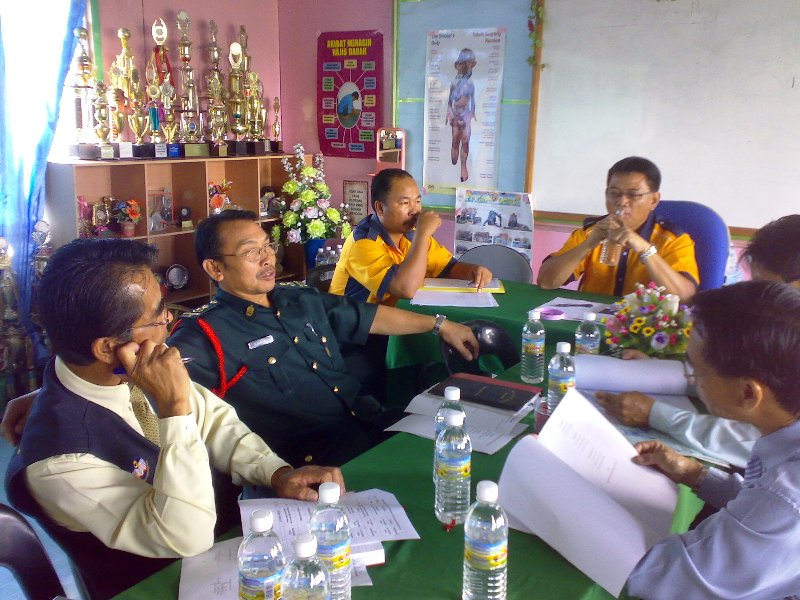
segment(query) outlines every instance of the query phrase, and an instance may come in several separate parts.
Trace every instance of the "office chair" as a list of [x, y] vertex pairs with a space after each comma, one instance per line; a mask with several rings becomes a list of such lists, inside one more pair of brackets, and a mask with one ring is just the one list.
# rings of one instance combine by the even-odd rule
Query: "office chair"
[[477, 319], [463, 323], [471, 328], [479, 343], [479, 359], [470, 361], [466, 361], [456, 349], [442, 340], [440, 346], [445, 365], [449, 374], [453, 374], [459, 372], [490, 376], [492, 371], [484, 370], [485, 364], [481, 364], [484, 359], [498, 358], [504, 370], [520, 362], [519, 346], [502, 327], [489, 320]]
[[0, 503], [0, 564], [9, 568], [27, 597], [35, 600], [48, 599], [66, 595], [45, 549], [32, 527], [22, 515], [7, 505]]
[[662, 200], [655, 209], [656, 217], [671, 221], [680, 226], [691, 236], [695, 243], [695, 252], [700, 278], [699, 291], [721, 287], [724, 283], [730, 243], [729, 230], [723, 219], [712, 209], [698, 202], [676, 200], [670, 201]]
[[513, 249], [502, 245], [493, 244], [474, 247], [461, 255], [458, 262], [462, 262], [484, 266], [491, 270], [494, 277], [524, 283], [532, 283], [532, 272], [530, 263], [526, 257]]
[[321, 291], [326, 292], [329, 290], [336, 266], [335, 264], [327, 264], [323, 265], [317, 266], [307, 271], [306, 284], [311, 287], [315, 287]]

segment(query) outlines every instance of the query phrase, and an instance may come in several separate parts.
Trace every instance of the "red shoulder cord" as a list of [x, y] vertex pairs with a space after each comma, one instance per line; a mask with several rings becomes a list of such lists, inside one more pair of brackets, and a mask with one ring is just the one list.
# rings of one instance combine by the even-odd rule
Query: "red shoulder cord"
[[[249, 369], [246, 365], [242, 366], [232, 379], [228, 382], [226, 377], [224, 361], [224, 354], [221, 343], [217, 335], [209, 324], [201, 318], [197, 318], [197, 323], [208, 338], [214, 350], [217, 357], [219, 373], [219, 387], [210, 390], [220, 398], [224, 398], [228, 390], [236, 384]], [[180, 319], [173, 328], [174, 332], [180, 323]]]

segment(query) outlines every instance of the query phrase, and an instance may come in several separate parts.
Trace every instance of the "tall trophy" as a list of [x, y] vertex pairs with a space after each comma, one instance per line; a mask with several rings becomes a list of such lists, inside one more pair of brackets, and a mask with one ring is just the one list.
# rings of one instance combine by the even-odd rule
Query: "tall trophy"
[[265, 118], [264, 114], [263, 93], [263, 87], [256, 72], [250, 71], [248, 74], [249, 86], [247, 101], [247, 119], [249, 135], [247, 146], [249, 155], [262, 155], [266, 154], [266, 146], [264, 134]]
[[[227, 145], [224, 141], [227, 118], [224, 101], [225, 92], [224, 85], [224, 77], [219, 65], [221, 54], [217, 41], [218, 28], [213, 18], [209, 23], [209, 29], [211, 40], [207, 48], [210, 68], [205, 79], [207, 98], [205, 139], [211, 143], [210, 151], [212, 156], [227, 156]], [[220, 129], [220, 119], [223, 123]]]
[[133, 99], [135, 88], [135, 82], [139, 78], [134, 62], [134, 57], [130, 49], [130, 30], [121, 27], [117, 32], [121, 45], [121, 52], [115, 56], [108, 73], [109, 77], [108, 101], [110, 118], [112, 126], [112, 136], [114, 143], [116, 156], [122, 158], [132, 158], [131, 144], [125, 142], [123, 135], [127, 119], [131, 115], [130, 103]]
[[208, 145], [200, 140], [201, 131], [199, 123], [199, 100], [194, 78], [193, 69], [191, 65], [191, 50], [192, 42], [188, 39], [188, 34], [191, 23], [188, 13], [182, 9], [177, 15], [177, 27], [181, 34], [181, 38], [178, 44], [179, 55], [182, 63], [182, 86], [180, 132], [179, 140], [183, 145], [185, 157], [209, 156]]
[[75, 93], [74, 105], [75, 111], [76, 145], [71, 147], [70, 153], [83, 159], [95, 159], [97, 151], [95, 145], [96, 137], [93, 127], [94, 123], [92, 102], [93, 82], [95, 75], [95, 67], [88, 52], [88, 45], [89, 35], [87, 29], [78, 26], [73, 32], [78, 41], [80, 51], [76, 60], [75, 69], [75, 78], [73, 86]]
[[175, 118], [174, 110], [173, 106], [175, 101], [175, 90], [169, 80], [169, 75], [159, 88], [160, 95], [163, 100], [164, 116], [160, 123], [161, 131], [166, 143], [166, 152], [168, 157], [173, 158], [183, 156], [182, 152], [183, 148], [176, 142], [179, 131], [179, 123]]
[[93, 101], [94, 109], [94, 117], [97, 123], [94, 129], [97, 136], [100, 142], [98, 146], [99, 150], [97, 157], [104, 159], [115, 159], [113, 146], [108, 142], [108, 138], [111, 132], [111, 129], [108, 124], [109, 115], [106, 97], [107, 88], [103, 82], [97, 81], [95, 87], [95, 97]]
[[275, 115], [275, 119], [272, 126], [272, 138], [270, 142], [270, 148], [272, 152], [282, 152], [280, 113], [281, 105], [278, 97], [276, 96], [273, 103], [273, 108]]
[[229, 57], [231, 68], [229, 75], [229, 91], [227, 104], [231, 122], [230, 130], [236, 138], [228, 141], [228, 155], [247, 155], [247, 147], [245, 139], [248, 132], [246, 121], [246, 101], [243, 95], [243, 76], [241, 68], [243, 57], [241, 45], [237, 42], [233, 42], [230, 46]]

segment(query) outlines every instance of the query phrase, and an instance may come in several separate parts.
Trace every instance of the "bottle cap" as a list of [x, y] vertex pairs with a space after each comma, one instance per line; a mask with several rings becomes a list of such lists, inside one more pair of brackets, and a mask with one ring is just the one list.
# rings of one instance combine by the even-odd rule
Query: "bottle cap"
[[340, 486], [334, 482], [325, 482], [320, 485], [318, 490], [319, 496], [319, 502], [325, 504], [333, 504], [338, 502], [340, 497]]
[[562, 354], [569, 354], [571, 350], [571, 346], [569, 342], [558, 342], [556, 346], [556, 349], [557, 353]]
[[541, 312], [540, 309], [531, 309], [528, 313], [528, 320], [531, 321], [536, 320], [540, 320], [541, 316]]
[[451, 427], [455, 426], [459, 427], [463, 426], [465, 417], [464, 413], [454, 410], [448, 410], [445, 415], [445, 420], [446, 426]]
[[310, 558], [315, 555], [317, 548], [317, 539], [312, 533], [303, 533], [296, 537], [293, 542], [293, 546], [296, 557], [303, 559]]
[[271, 530], [273, 525], [273, 515], [271, 511], [266, 509], [260, 509], [252, 512], [250, 516], [250, 528], [252, 532], [262, 533]]
[[583, 319], [587, 321], [595, 321], [597, 316], [595, 312], [588, 311], [583, 314]]
[[447, 386], [444, 391], [444, 398], [449, 401], [456, 401], [460, 400], [460, 394], [461, 396], [460, 388], [455, 386]]
[[488, 503], [496, 503], [499, 495], [499, 489], [497, 483], [489, 480], [485, 480], [478, 483], [476, 491], [476, 497], [478, 501]]

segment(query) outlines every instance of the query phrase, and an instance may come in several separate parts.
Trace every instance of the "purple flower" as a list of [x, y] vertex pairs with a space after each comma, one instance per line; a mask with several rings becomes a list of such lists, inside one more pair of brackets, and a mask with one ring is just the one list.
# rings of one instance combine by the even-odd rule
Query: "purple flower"
[[300, 229], [291, 229], [287, 231], [287, 241], [290, 243], [301, 243], [300, 234]]
[[318, 208], [314, 206], [311, 206], [306, 208], [303, 212], [304, 216], [309, 219], [315, 219], [319, 216], [319, 212]]
[[291, 211], [295, 212], [299, 210], [302, 204], [300, 200], [299, 199], [295, 199], [291, 202], [290, 207], [289, 207]]
[[324, 210], [330, 207], [330, 200], [325, 198], [323, 198], [317, 201], [317, 205], [320, 209]]
[[669, 345], [669, 336], [663, 332], [657, 332], [651, 339], [651, 346], [654, 350], [658, 351], [663, 349]]

